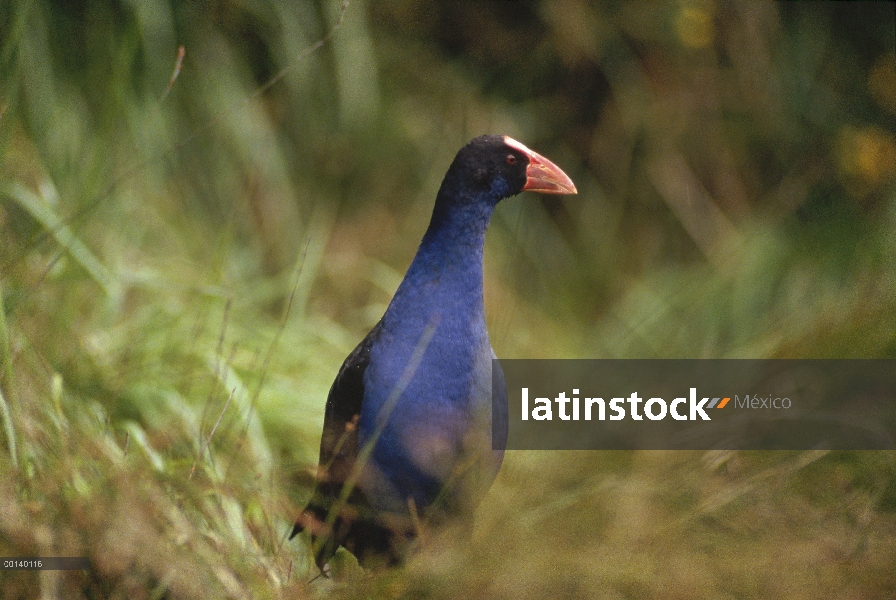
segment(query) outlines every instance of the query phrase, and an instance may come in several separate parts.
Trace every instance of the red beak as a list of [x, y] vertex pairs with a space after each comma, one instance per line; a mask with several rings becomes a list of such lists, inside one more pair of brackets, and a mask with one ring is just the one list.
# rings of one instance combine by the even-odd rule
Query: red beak
[[526, 172], [527, 180], [522, 191], [535, 191], [547, 194], [577, 194], [577, 190], [571, 179], [556, 165], [548, 159], [529, 149], [519, 142], [505, 135], [504, 140], [507, 145], [519, 151], [528, 157], [529, 161]]

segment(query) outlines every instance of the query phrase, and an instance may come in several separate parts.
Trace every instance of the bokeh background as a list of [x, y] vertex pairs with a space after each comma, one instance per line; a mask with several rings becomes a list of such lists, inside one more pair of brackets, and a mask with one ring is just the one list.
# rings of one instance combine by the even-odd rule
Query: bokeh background
[[382, 314], [422, 236], [440, 180], [458, 147], [481, 133], [507, 133], [558, 163], [578, 185], [578, 197], [519, 196], [499, 206], [486, 245], [486, 309], [497, 355], [510, 358], [617, 357], [896, 357], [896, 18], [893, 3], [616, 1], [224, 0], [213, 2], [0, 0], [0, 556], [88, 556], [91, 572], [0, 572], [2, 598], [412, 597], [417, 598], [896, 598], [896, 456], [886, 452], [512, 452], [481, 512], [473, 539], [436, 539], [403, 570], [361, 576], [350, 556], [340, 555], [334, 580], [309, 582], [316, 572], [303, 540], [284, 541], [292, 519], [309, 495], [326, 392], [342, 360]]

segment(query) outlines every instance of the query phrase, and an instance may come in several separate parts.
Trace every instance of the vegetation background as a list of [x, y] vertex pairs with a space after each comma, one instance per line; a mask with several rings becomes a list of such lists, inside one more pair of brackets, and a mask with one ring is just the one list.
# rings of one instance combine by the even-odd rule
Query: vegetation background
[[665, 598], [896, 598], [896, 456], [890, 452], [512, 452], [483, 509], [474, 538], [436, 543], [400, 571], [362, 576], [344, 555], [333, 580], [317, 579], [305, 542], [284, 540], [291, 521], [308, 496], [326, 393], [340, 362], [382, 314], [425, 229], [437, 187], [455, 151], [472, 137], [486, 132], [510, 134], [560, 164], [580, 188], [578, 197], [522, 196], [502, 204], [494, 218], [486, 247], [486, 302], [493, 344], [502, 357], [896, 357], [896, 20], [893, 3], [662, 2], [350, 0], [95, 1], [0, 0], [0, 556], [89, 556], [90, 572], [0, 571], [2, 598]]

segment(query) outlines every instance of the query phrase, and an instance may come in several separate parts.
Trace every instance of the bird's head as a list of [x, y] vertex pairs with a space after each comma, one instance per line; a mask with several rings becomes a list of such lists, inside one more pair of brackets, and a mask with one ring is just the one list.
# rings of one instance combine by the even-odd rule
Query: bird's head
[[576, 194], [577, 190], [569, 177], [554, 163], [508, 136], [498, 135], [485, 135], [473, 139], [459, 151], [446, 177], [446, 183], [450, 180], [473, 197], [486, 198], [494, 203], [524, 191], [534, 191], [550, 194]]

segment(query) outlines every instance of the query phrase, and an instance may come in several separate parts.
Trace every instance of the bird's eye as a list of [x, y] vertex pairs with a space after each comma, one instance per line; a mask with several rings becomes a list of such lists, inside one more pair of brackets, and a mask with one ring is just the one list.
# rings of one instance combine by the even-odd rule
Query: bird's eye
[[512, 165], [516, 163], [518, 159], [517, 158], [514, 154], [508, 154], [506, 158], [506, 162], [508, 165]]

